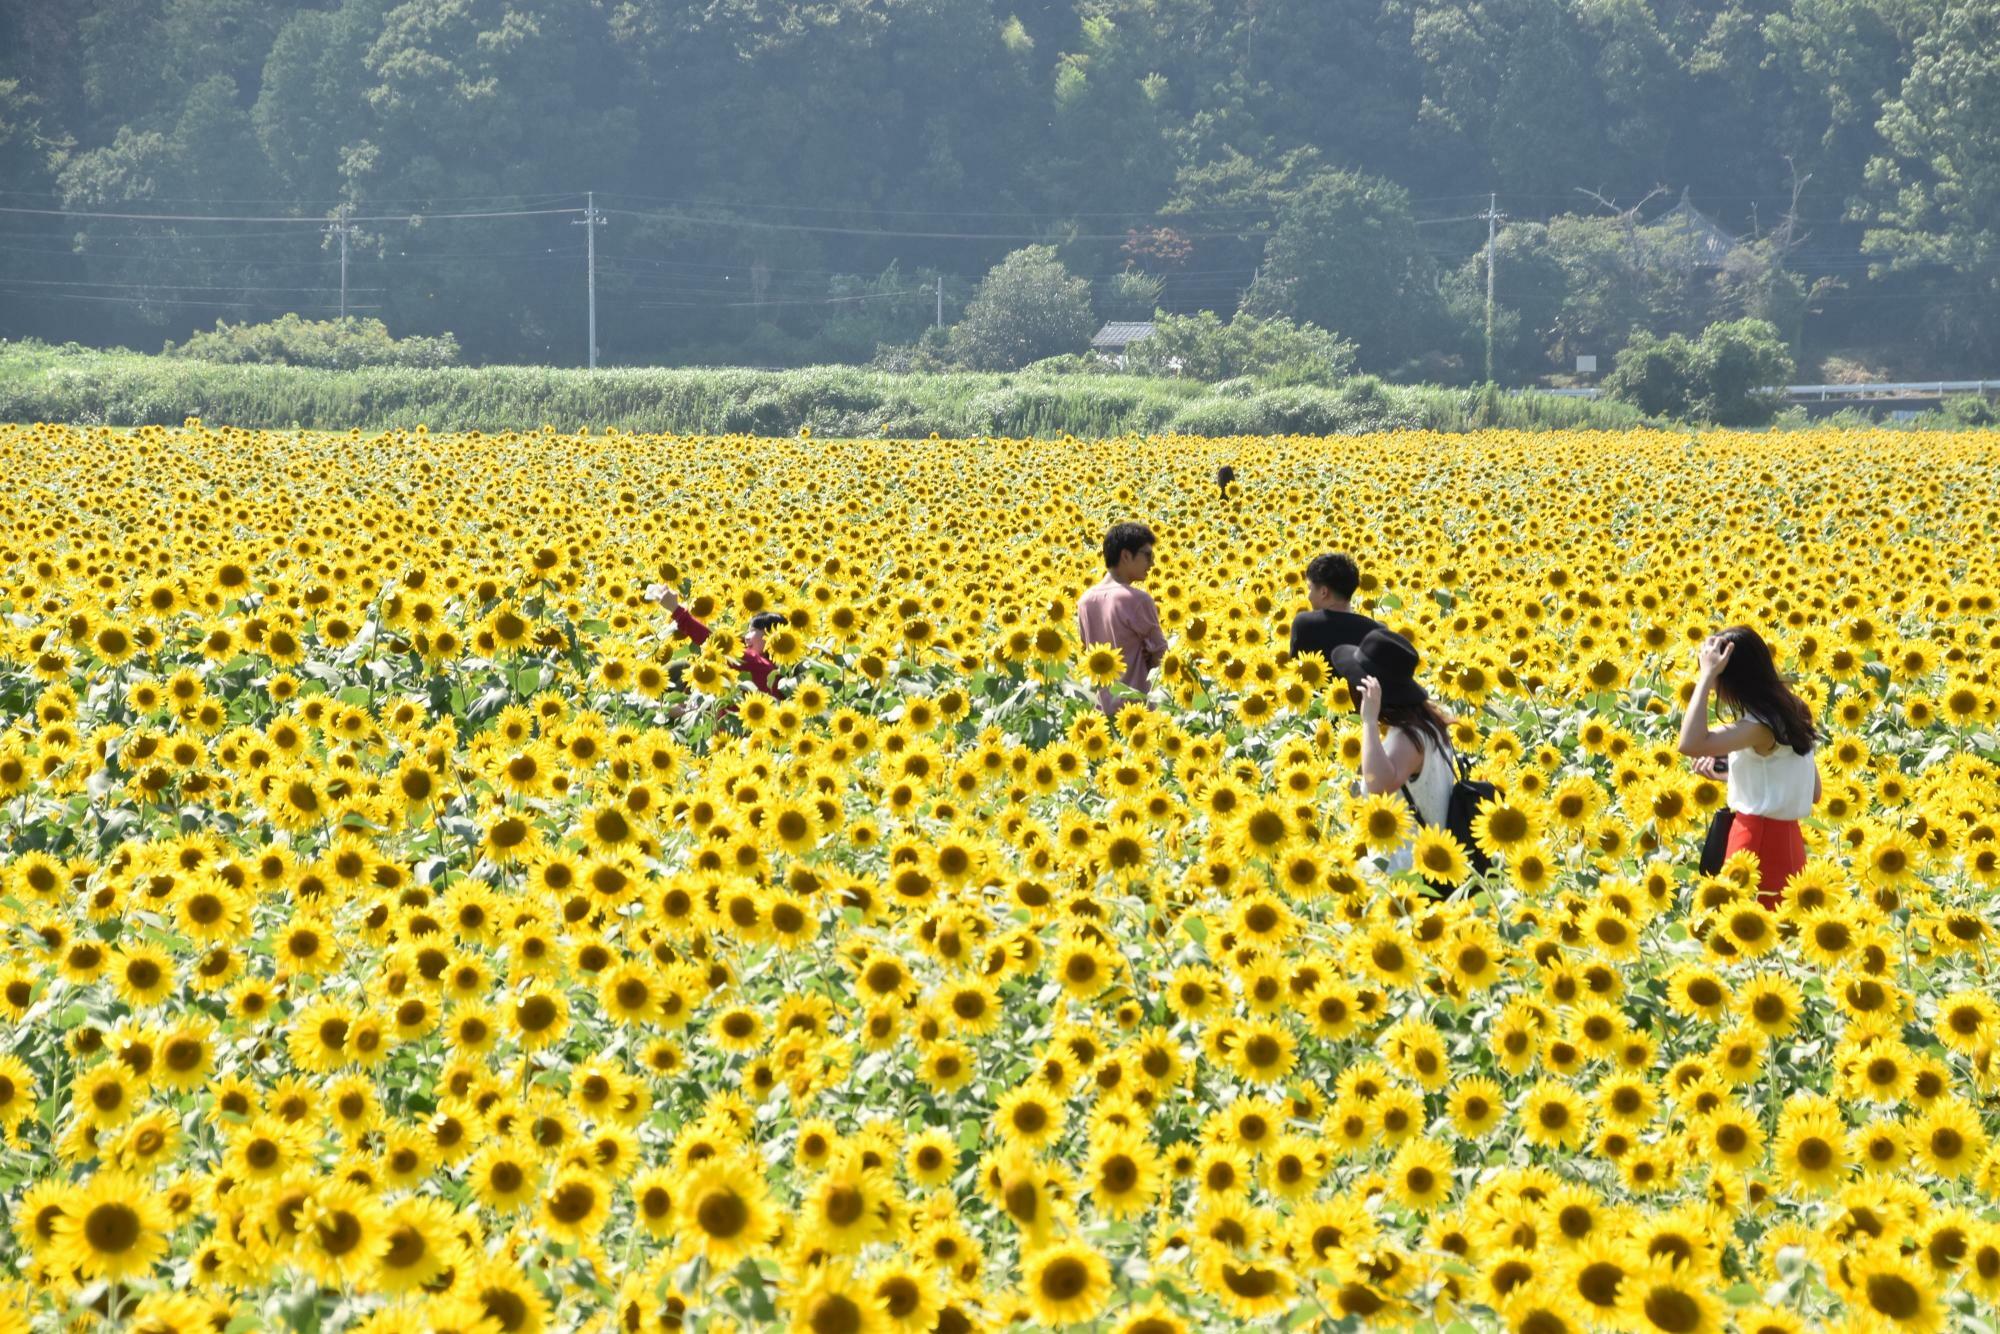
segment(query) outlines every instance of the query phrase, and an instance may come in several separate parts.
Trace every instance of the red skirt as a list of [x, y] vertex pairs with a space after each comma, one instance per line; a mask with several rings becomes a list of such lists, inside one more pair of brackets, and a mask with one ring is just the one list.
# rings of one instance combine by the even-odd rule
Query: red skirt
[[1759, 902], [1767, 908], [1776, 909], [1782, 901], [1782, 890], [1790, 879], [1804, 866], [1806, 855], [1799, 822], [1742, 814], [1734, 814], [1727, 843], [1727, 856], [1748, 850], [1756, 855], [1759, 863]]

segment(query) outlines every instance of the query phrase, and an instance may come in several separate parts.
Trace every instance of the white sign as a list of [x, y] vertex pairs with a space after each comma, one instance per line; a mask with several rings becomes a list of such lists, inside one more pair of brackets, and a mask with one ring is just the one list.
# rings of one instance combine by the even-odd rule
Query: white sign
[[1597, 373], [1597, 359], [1595, 355], [1577, 355], [1576, 360], [1576, 372], [1581, 373]]

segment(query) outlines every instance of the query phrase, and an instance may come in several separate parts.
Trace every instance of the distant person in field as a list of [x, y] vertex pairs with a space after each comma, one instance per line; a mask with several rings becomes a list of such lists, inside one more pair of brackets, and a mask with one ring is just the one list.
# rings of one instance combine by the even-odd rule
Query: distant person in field
[[[1154, 599], [1137, 585], [1147, 577], [1154, 563], [1155, 537], [1143, 523], [1125, 522], [1113, 524], [1104, 538], [1102, 550], [1107, 574], [1078, 600], [1077, 620], [1084, 645], [1107, 644], [1120, 650], [1126, 667], [1120, 682], [1143, 695], [1151, 672], [1165, 657], [1166, 641]], [[1114, 716], [1120, 703], [1110, 686], [1099, 691], [1099, 704], [1108, 716]]]
[[1233, 466], [1225, 464], [1217, 468], [1216, 479], [1222, 498], [1227, 498], [1230, 484], [1236, 481], [1236, 474]]
[[[1756, 854], [1759, 868], [1759, 902], [1769, 909], [1780, 906], [1786, 884], [1805, 864], [1805, 851], [1800, 825], [1820, 799], [1822, 788], [1815, 752], [1819, 736], [1810, 709], [1779, 675], [1769, 646], [1753, 628], [1736, 625], [1706, 639], [1697, 651], [1698, 676], [1680, 731], [1679, 752], [1694, 758], [1694, 770], [1708, 777], [1727, 776], [1727, 806], [1732, 813], [1725, 856], [1748, 850]], [[1709, 726], [1711, 694], [1734, 718], [1720, 729]]]
[[1316, 556], [1306, 568], [1307, 597], [1311, 608], [1294, 618], [1290, 635], [1290, 651], [1294, 658], [1312, 652], [1328, 658], [1337, 647], [1358, 646], [1371, 631], [1382, 629], [1379, 623], [1352, 610], [1351, 600], [1359, 584], [1359, 573], [1354, 561], [1347, 554], [1335, 553]]
[[[744, 653], [733, 665], [741, 672], [748, 675], [758, 690], [775, 699], [785, 698], [775, 682], [779, 668], [765, 653], [765, 633], [789, 623], [784, 615], [765, 611], [753, 617], [743, 643]], [[698, 647], [708, 639], [712, 630], [684, 607], [677, 592], [668, 584], [654, 584], [647, 589], [647, 596], [668, 609], [678, 630]]]

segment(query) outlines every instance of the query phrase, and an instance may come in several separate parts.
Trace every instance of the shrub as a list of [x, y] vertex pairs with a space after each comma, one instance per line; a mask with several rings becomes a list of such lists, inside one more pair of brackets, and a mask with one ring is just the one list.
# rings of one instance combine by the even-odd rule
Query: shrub
[[1693, 387], [1695, 352], [1693, 344], [1678, 333], [1662, 339], [1645, 332], [1636, 334], [1616, 358], [1614, 369], [1604, 380], [1603, 391], [1610, 398], [1631, 404], [1649, 416], [1673, 418], [1689, 417]]
[[393, 338], [381, 320], [354, 318], [311, 321], [289, 313], [276, 320], [258, 324], [231, 325], [219, 319], [214, 330], [194, 333], [183, 345], [165, 344], [164, 356], [231, 364], [272, 364], [332, 369], [353, 369], [370, 366], [433, 368], [455, 365], [459, 347], [453, 334]]
[[[9, 344], [0, 348], [0, 420], [142, 425], [177, 424], [187, 416], [256, 429], [385, 429], [427, 423], [432, 431], [596, 428], [700, 434], [733, 431], [789, 437], [808, 424], [816, 436], [956, 437], [983, 433], [1098, 436], [1169, 429], [1215, 435], [1321, 429], [1336, 431], [1408, 426], [1460, 431], [1473, 424], [1466, 391], [1386, 385], [1368, 376], [1351, 379], [1333, 391], [1310, 386], [1274, 387], [1247, 376], [1209, 386], [1189, 381], [1102, 373], [999, 376], [966, 372], [898, 375], [837, 366], [773, 372], [737, 368], [585, 370], [526, 366], [421, 370], [386, 366], [343, 371], [264, 365], [223, 365], [130, 354]], [[1623, 404], [1525, 394], [1502, 396], [1500, 426], [1519, 428], [1634, 425], [1637, 412]]]
[[1051, 246], [1032, 246], [1012, 253], [986, 275], [950, 336], [952, 350], [965, 367], [982, 370], [1014, 370], [1043, 358], [1085, 349], [1095, 328], [1088, 281], [1070, 276]]
[[906, 344], [878, 343], [873, 357], [868, 365], [868, 369], [899, 374], [922, 373], [943, 373], [956, 368], [948, 332], [933, 328], [924, 331], [915, 342]]
[[1248, 400], [1212, 398], [1194, 401], [1180, 409], [1169, 419], [1166, 428], [1169, 432], [1191, 436], [1220, 437], [1257, 434], [1262, 432], [1262, 418], [1253, 402]]
[[1651, 416], [1702, 420], [1724, 425], [1758, 425], [1770, 422], [1780, 404], [1777, 396], [1759, 391], [1789, 379], [1794, 364], [1774, 326], [1763, 320], [1748, 319], [1710, 325], [1694, 343], [1677, 333], [1661, 340], [1641, 333], [1621, 352], [1603, 387], [1609, 397], [1632, 404]]
[[1186, 316], [1158, 314], [1153, 335], [1132, 346], [1127, 357], [1127, 368], [1138, 374], [1173, 374], [1210, 383], [1253, 375], [1272, 385], [1335, 385], [1352, 371], [1355, 346], [1323, 328], [1282, 317], [1263, 319], [1243, 313], [1224, 324], [1212, 310]]
[[1696, 417], [1722, 425], [1758, 425], [1768, 422], [1780, 406], [1779, 396], [1762, 391], [1785, 384], [1794, 372], [1795, 362], [1775, 326], [1761, 319], [1743, 319], [1711, 325], [1705, 329], [1695, 349], [1696, 393], [1691, 405]]

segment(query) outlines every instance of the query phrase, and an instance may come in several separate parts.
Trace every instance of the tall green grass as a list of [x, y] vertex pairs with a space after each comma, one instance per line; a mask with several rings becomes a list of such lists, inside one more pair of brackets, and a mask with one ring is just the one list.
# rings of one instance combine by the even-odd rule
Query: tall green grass
[[1536, 394], [1386, 385], [1362, 376], [1337, 388], [1266, 388], [1246, 379], [1214, 385], [1133, 376], [1043, 372], [902, 374], [839, 366], [776, 371], [707, 368], [582, 370], [533, 367], [329, 370], [211, 363], [26, 343], [0, 344], [0, 420], [120, 425], [177, 424], [189, 416], [250, 428], [484, 430], [607, 427], [658, 433], [854, 436], [859, 437], [1115, 435], [1175, 431], [1191, 434], [1328, 434], [1397, 429], [1630, 427], [1641, 420], [1628, 406]]

